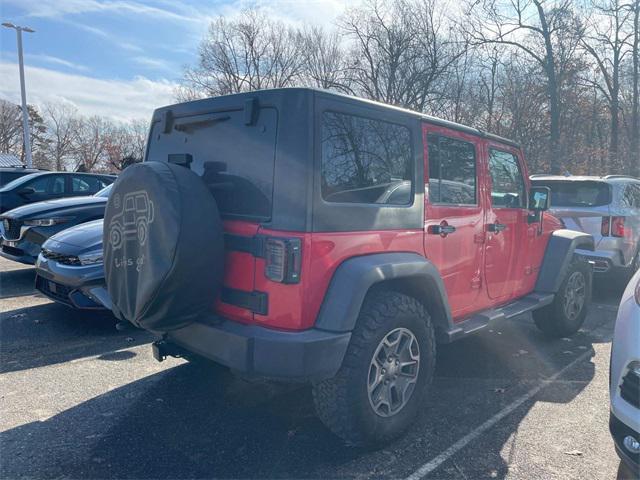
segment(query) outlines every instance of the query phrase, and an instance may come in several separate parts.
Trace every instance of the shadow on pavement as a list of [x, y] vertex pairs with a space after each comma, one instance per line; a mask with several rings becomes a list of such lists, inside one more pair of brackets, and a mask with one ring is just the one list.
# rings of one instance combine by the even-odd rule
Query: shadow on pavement
[[34, 284], [35, 282], [35, 268], [26, 268], [20, 269], [0, 272], [0, 299], [23, 296], [30, 295], [35, 292]]
[[[0, 477], [153, 478], [359, 478], [376, 477], [398, 478], [411, 473], [424, 462], [436, 456], [539, 382], [540, 378], [552, 374], [601, 340], [586, 333], [579, 334], [570, 348], [576, 354], [568, 355], [534, 335], [529, 325], [502, 325], [502, 336], [491, 332], [442, 348], [434, 387], [424, 413], [407, 436], [381, 450], [369, 451], [346, 447], [326, 430], [315, 416], [309, 388], [266, 383], [249, 383], [233, 378], [226, 370], [200, 364], [183, 364], [112, 390], [60, 413], [45, 421], [26, 424], [0, 434], [3, 453], [0, 468]], [[569, 378], [575, 381], [570, 388], [546, 390], [514, 412], [479, 452], [471, 452], [473, 469], [460, 474], [459, 467], [439, 471], [438, 478], [483, 477], [504, 478], [509, 470], [500, 451], [536, 401], [567, 403], [571, 401], [594, 376], [594, 365], [587, 362]]]
[[54, 302], [41, 305], [4, 312], [0, 317], [0, 373], [22, 370], [60, 363], [88, 356], [110, 354], [115, 350], [126, 348], [151, 342], [154, 337], [150, 333], [135, 329], [125, 332], [118, 332], [115, 327], [115, 320], [110, 312], [104, 311], [76, 310]]

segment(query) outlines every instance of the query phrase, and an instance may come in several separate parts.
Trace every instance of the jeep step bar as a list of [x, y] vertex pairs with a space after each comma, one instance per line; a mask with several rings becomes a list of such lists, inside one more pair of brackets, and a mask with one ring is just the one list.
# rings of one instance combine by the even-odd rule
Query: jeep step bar
[[499, 320], [510, 319], [522, 314], [527, 313], [552, 303], [554, 299], [554, 294], [550, 293], [538, 293], [534, 292], [516, 301], [510, 303], [504, 306], [490, 309], [477, 313], [468, 319], [456, 324], [453, 329], [441, 333], [439, 340], [444, 343], [448, 343], [478, 331], [484, 328], [490, 323]]

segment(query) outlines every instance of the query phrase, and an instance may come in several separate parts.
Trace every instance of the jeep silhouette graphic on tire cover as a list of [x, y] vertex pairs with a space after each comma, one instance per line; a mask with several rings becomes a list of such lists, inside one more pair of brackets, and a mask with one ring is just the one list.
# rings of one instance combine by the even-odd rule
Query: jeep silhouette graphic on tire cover
[[109, 227], [109, 241], [113, 249], [117, 250], [121, 248], [126, 240], [135, 238], [140, 245], [145, 245], [148, 235], [148, 226], [153, 222], [154, 216], [153, 202], [149, 199], [146, 191], [137, 191], [126, 194], [120, 203], [121, 207], [121, 211], [112, 218]]

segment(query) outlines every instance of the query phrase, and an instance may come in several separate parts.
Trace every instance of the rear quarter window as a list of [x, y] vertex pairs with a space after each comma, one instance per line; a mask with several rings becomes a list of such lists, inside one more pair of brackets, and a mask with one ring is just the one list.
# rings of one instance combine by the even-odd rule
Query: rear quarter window
[[333, 203], [351, 203], [393, 205], [408, 205], [412, 203], [414, 167], [410, 130], [404, 126], [380, 120], [333, 112], [324, 112], [322, 118], [321, 191], [323, 200]]

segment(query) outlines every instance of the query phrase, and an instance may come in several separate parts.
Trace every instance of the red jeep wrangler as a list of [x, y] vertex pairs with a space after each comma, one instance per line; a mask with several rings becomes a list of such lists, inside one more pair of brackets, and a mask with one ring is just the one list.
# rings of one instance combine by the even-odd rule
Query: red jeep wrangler
[[[451, 342], [484, 328], [493, 320], [509, 318], [531, 311], [537, 326], [546, 334], [558, 337], [574, 334], [583, 323], [591, 294], [592, 273], [589, 263], [573, 253], [576, 248], [593, 249], [592, 237], [564, 229], [558, 220], [541, 212], [549, 206], [549, 189], [531, 188], [522, 152], [514, 142], [478, 130], [387, 105], [311, 89], [275, 89], [208, 99], [159, 108], [152, 117], [145, 162], [126, 169], [115, 182], [105, 214], [105, 270], [116, 316], [162, 336], [153, 346], [155, 356], [205, 357], [242, 374], [312, 383], [317, 414], [332, 431], [354, 445], [384, 442], [405, 431], [420, 408], [433, 375], [438, 342]], [[147, 198], [145, 208], [155, 214], [145, 225], [144, 242], [139, 235], [123, 235], [115, 228], [132, 194]]]

